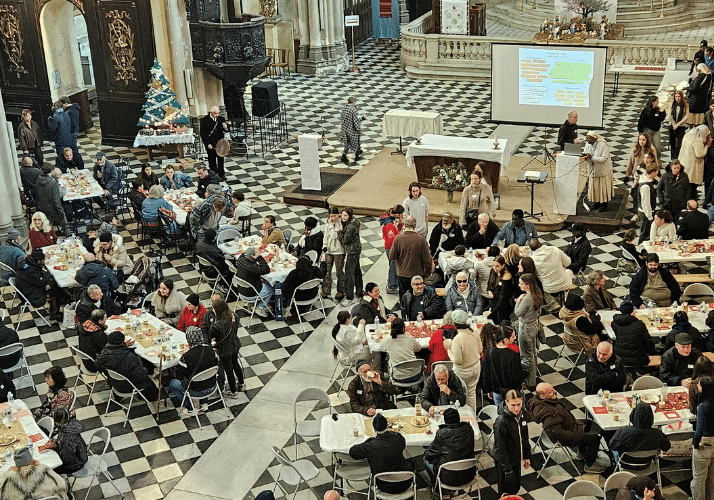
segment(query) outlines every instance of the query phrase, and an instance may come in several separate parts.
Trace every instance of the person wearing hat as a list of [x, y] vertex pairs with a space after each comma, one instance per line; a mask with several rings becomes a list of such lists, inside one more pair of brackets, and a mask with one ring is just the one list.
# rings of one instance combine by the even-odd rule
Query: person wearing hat
[[[692, 60], [692, 64], [690, 68], [690, 75], [695, 74], [697, 64], [704, 62], [704, 51], [708, 46], [707, 40], [701, 40], [700, 43], [699, 50], [696, 51]], [[690, 81], [694, 78], [690, 77]]]
[[348, 387], [347, 392], [349, 397], [351, 410], [354, 413], [359, 413], [371, 417], [375, 415], [377, 410], [382, 410], [395, 409], [396, 407], [392, 400], [392, 396], [398, 392], [397, 387], [385, 379], [382, 372], [373, 368], [371, 364], [365, 359], [358, 359], [356, 363], [357, 376], [353, 378]]
[[581, 223], [575, 223], [568, 228], [572, 235], [572, 240], [566, 249], [565, 254], [570, 258], [571, 262], [565, 267], [575, 275], [587, 268], [587, 262], [592, 249], [591, 245], [587, 237], [585, 226]]
[[436, 225], [432, 230], [429, 240], [429, 246], [432, 257], [437, 260], [440, 251], [453, 251], [459, 245], [465, 245], [465, 241], [462, 229], [460, 225], [454, 222], [454, 215], [450, 212], [446, 212], [442, 217], [441, 223]]
[[504, 240], [504, 249], [514, 243], [524, 247], [532, 239], [538, 239], [538, 233], [533, 223], [529, 221], [524, 220], [524, 213], [522, 209], [515, 209], [512, 213], [512, 220], [504, 224], [495, 237], [492, 244], [497, 245]]
[[[372, 476], [384, 472], [413, 471], [413, 465], [403, 457], [406, 446], [405, 438], [399, 433], [388, 430], [388, 420], [379, 412], [372, 420], [372, 426], [374, 430], [374, 436], [369, 438], [364, 443], [353, 445], [349, 451], [350, 457], [356, 460], [367, 459]], [[376, 484], [379, 489], [385, 493], [396, 494], [404, 492], [412, 486], [412, 480], [385, 483], [377, 478]]]
[[[24, 260], [27, 254], [20, 243], [20, 234], [18, 230], [11, 226], [7, 233], [7, 238], [0, 248], [0, 262], [1, 262], [9, 267], [13, 270], [17, 269], [18, 265]], [[5, 286], [8, 284], [7, 278], [11, 277], [14, 273], [0, 268], [0, 285]]]
[[494, 441], [493, 452], [497, 475], [498, 493], [502, 494], [516, 495], [520, 489], [521, 483], [521, 464], [527, 470], [530, 466], [531, 448], [529, 440], [528, 425], [528, 416], [523, 407], [523, 396], [518, 390], [509, 390], [505, 395], [505, 402], [499, 409], [498, 416], [494, 424], [493, 431]]
[[51, 319], [58, 320], [62, 317], [59, 310], [58, 297], [67, 297], [61, 292], [54, 279], [45, 265], [45, 257], [44, 252], [40, 249], [34, 249], [19, 266], [16, 270], [16, 285], [18, 289], [31, 304], [36, 308], [40, 308], [44, 306], [46, 302], [50, 302]]
[[687, 333], [678, 333], [675, 337], [675, 345], [662, 355], [659, 376], [660, 380], [670, 386], [680, 386], [684, 379], [691, 378], [696, 361], [701, 356], [701, 352], [697, 349], [692, 348], [692, 337]]
[[98, 152], [96, 155], [93, 175], [95, 179], [101, 185], [104, 190], [104, 196], [117, 195], [122, 185], [123, 177], [113, 163], [107, 159], [106, 154], [102, 152]]
[[[610, 154], [610, 148], [608, 143], [598, 134], [593, 131], [589, 131], [586, 136], [586, 142], [583, 148], [583, 155], [581, 159], [587, 162], [589, 175], [587, 196], [590, 201], [594, 202], [592, 209], [602, 213], [608, 211], [608, 202], [613, 198], [614, 194], [613, 166]], [[663, 118], [667, 115], [663, 113]]]
[[456, 310], [451, 313], [458, 333], [453, 340], [449, 339], [444, 340], [444, 346], [453, 364], [453, 371], [466, 385], [467, 404], [476, 412], [476, 389], [481, 371], [481, 356], [483, 352], [483, 345], [479, 334], [468, 325], [468, 314], [462, 310]]
[[98, 261], [108, 267], [119, 270], [118, 277], [123, 282], [123, 269], [130, 270], [132, 264], [125, 247], [123, 243], [123, 239], [120, 235], [107, 232], [102, 232], [99, 236], [94, 245], [94, 250]]
[[645, 257], [646, 265], [642, 268], [632, 277], [629, 288], [630, 295], [630, 299], [637, 308], [644, 309], [647, 307], [643, 299], [648, 299], [655, 302], [658, 307], [668, 307], [680, 299], [682, 292], [679, 284], [668, 269], [660, 267], [658, 254], [653, 252], [649, 254]]
[[[150, 401], [156, 401], [159, 395], [159, 390], [154, 382], [150, 378], [141, 358], [136, 354], [135, 350], [126, 344], [124, 334], [118, 331], [114, 331], [108, 334], [106, 345], [96, 358], [95, 363], [96, 368], [101, 371], [112, 370], [129, 379], [136, 388], [142, 391], [143, 397]], [[112, 380], [112, 387], [121, 393], [131, 393], [133, 389], [130, 384], [123, 381]]]
[[613, 354], [613, 347], [610, 342], [604, 341], [598, 344], [596, 351], [587, 360], [585, 364], [585, 372], [586, 376], [585, 387], [585, 394], [597, 394], [599, 390], [606, 390], [612, 392], [622, 392], [625, 386], [626, 378], [625, 365], [619, 357]]
[[274, 291], [272, 287], [260, 277], [270, 273], [270, 268], [268, 264], [261, 255], [256, 255], [255, 248], [250, 245], [244, 252], [235, 262], [236, 272], [235, 276], [249, 283], [253, 287], [247, 287], [235, 286], [238, 293], [247, 297], [254, 297], [257, 291], [260, 301], [255, 311], [257, 315], [264, 318], [268, 316], [269, 312], [269, 303]]
[[321, 255], [323, 247], [324, 234], [321, 230], [314, 232], [318, 224], [318, 220], [314, 217], [310, 216], [305, 219], [303, 232], [294, 250], [294, 254], [301, 257], [310, 251], [316, 251], [318, 258]]
[[619, 310], [620, 314], [614, 314], [611, 326], [615, 334], [616, 340], [614, 344], [614, 354], [621, 358], [625, 366], [636, 368], [641, 374], [653, 360], [656, 353], [655, 343], [643, 321], [636, 317], [636, 309], [631, 301], [627, 300], [620, 303]]
[[[436, 485], [436, 475], [441, 465], [449, 462], [474, 458], [475, 454], [474, 449], [474, 432], [470, 422], [462, 421], [458, 410], [454, 408], [447, 408], [443, 413], [444, 423], [440, 424], [432, 442], [424, 453], [424, 465], [432, 485]], [[476, 468], [473, 467], [458, 471], [443, 471], [440, 478], [444, 485], [461, 485], [470, 482], [475, 476]]]
[[210, 170], [214, 172], [223, 180], [225, 180], [224, 157], [217, 154], [216, 150], [216, 146], [219, 141], [224, 138], [224, 134], [228, 129], [228, 125], [225, 119], [220, 114], [219, 106], [212, 106], [208, 115], [204, 116], [200, 121], [200, 133], [201, 139], [205, 145], [208, 156], [208, 163]]
[[185, 333], [190, 326], [201, 328], [205, 314], [207, 313], [207, 309], [200, 301], [198, 294], [192, 292], [186, 299], [186, 304], [178, 321], [177, 328]]
[[36, 499], [50, 497], [55, 497], [61, 500], [68, 500], [70, 491], [68, 483], [63, 477], [47, 466], [33, 459], [32, 454], [27, 447], [16, 448], [13, 455], [14, 464], [0, 478], [0, 497], [4, 500], [17, 500]]
[[[216, 353], [205, 341], [203, 334], [198, 326], [190, 326], [185, 330], [189, 350], [183, 352], [176, 368], [175, 378], [171, 379], [169, 386], [173, 399], [180, 404], [183, 400], [184, 405], [179, 412], [182, 418], [193, 416], [197, 413], [192, 403], [192, 399], [199, 399], [203, 410], [207, 409], [208, 400], [203, 397], [213, 392], [216, 385], [216, 375], [205, 380], [195, 381], [189, 385], [192, 377], [218, 365], [218, 359]], [[189, 394], [184, 401], [183, 399], [186, 388], [188, 388]], [[198, 296], [195, 301], [198, 302]]]
[[481, 378], [481, 383], [484, 390], [493, 399], [495, 406], [500, 407], [504, 401], [506, 393], [513, 389], [519, 391], [528, 374], [523, 370], [519, 353], [509, 347], [516, 343], [516, 333], [514, 329], [504, 326], [497, 327], [492, 325], [496, 330], [496, 338], [497, 344], [487, 349], [483, 363], [483, 374]]
[[571, 335], [567, 330], [563, 334], [563, 341], [571, 350], [578, 351], [584, 349], [585, 355], [589, 356], [595, 352], [599, 343], [608, 337], [602, 332], [604, 328], [598, 314], [589, 315], [584, 309], [584, 301], [579, 295], [571, 294], [567, 298], [563, 307], [559, 313], [559, 317], [572, 333]]
[[[49, 228], [42, 228], [45, 232], [49, 232], [53, 224], [58, 227], [62, 235], [68, 235], [67, 230], [67, 216], [62, 201], [62, 193], [58, 181], [52, 174], [54, 170], [54, 166], [47, 162], [42, 165], [42, 175], [38, 178], [36, 186], [37, 207], [37, 211], [43, 213], [49, 221]], [[32, 230], [32, 224], [30, 229]]]
[[94, 254], [86, 253], [82, 255], [84, 262], [82, 267], [78, 269], [73, 279], [83, 287], [93, 284], [99, 285], [104, 295], [111, 295], [112, 291], [117, 289], [120, 284], [115, 275], [110, 268], [105, 267], [102, 263], [98, 262]]
[[192, 178], [187, 174], [181, 171], [175, 171], [173, 164], [167, 164], [164, 168], [165, 174], [159, 180], [160, 185], [166, 190], [175, 190], [183, 188], [190, 188], [193, 183]]

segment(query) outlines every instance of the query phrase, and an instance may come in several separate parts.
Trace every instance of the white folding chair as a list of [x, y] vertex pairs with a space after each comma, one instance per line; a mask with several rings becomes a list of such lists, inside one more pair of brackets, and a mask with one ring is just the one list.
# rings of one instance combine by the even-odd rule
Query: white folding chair
[[[100, 371], [93, 372], [86, 368], [83, 362], [85, 359], [93, 363], [96, 361], [91, 357], [76, 347], [69, 345], [70, 348], [80, 359], [78, 363], [78, 372], [73, 389], [75, 390], [79, 381], [88, 387], [90, 387], [90, 391], [88, 399], [89, 404], [91, 404], [91, 399], [98, 377], [104, 378], [104, 375]], [[85, 376], [94, 378], [91, 384], [84, 380]]]
[[[672, 446], [667, 452], [660, 451], [658, 459], [681, 464], [692, 459], [693, 450], [692, 445], [695, 432], [692, 429], [685, 431], [675, 432], [666, 435]], [[682, 471], [691, 471], [691, 468], [683, 468], [675, 469], [667, 467], [663, 469], [665, 472]], [[660, 463], [660, 470], [662, 468]]]
[[706, 284], [700, 283], [695, 283], [687, 286], [683, 292], [681, 298], [681, 302], [692, 302], [692, 298], [696, 297], [698, 303], [709, 303], [714, 302], [714, 290]]
[[[620, 245], [620, 249], [622, 253], [622, 259], [626, 260], [626, 261], [634, 263], [637, 265], [637, 259], [629, 252], [624, 248]], [[635, 274], [635, 273], [626, 272], [618, 266], [618, 276], [614, 283], [619, 286], [619, 280], [624, 276], [631, 276]]]
[[[542, 455], [544, 456], [545, 460], [542, 467], [537, 474], [537, 478], [540, 477], [552, 455], [556, 449], [561, 449], [566, 455], [571, 464], [577, 472], [577, 475], [580, 475], [580, 471], [572, 459], [572, 455], [569, 449], [558, 442], [554, 442], [549, 438], [544, 430], [543, 430], [536, 444], [536, 447], [540, 446]], [[546, 458], [546, 450], [550, 450]]]
[[40, 428], [46, 434], [48, 438], [52, 437], [54, 429], [54, 419], [50, 416], [44, 416], [37, 421], [37, 424]]
[[[30, 308], [36, 311], [45, 323], [47, 326], [51, 326], [49, 322], [42, 314], [39, 309], [35, 308], [16, 286], [16, 278], [11, 276], [8, 280], [10, 285], [15, 291], [17, 295], [21, 298], [22, 304], [18, 318], [17, 329], [20, 330], [20, 326], [24, 312]], [[46, 303], [45, 306], [46, 309]]]
[[71, 393], [72, 397], [72, 401], [70, 406], [68, 410], [70, 413], [74, 410], [77, 399], [76, 391], [74, 389], [70, 389], [69, 392]]
[[[366, 459], [360, 460], [356, 460], [344, 453], [335, 452], [333, 455], [334, 469], [332, 489], [340, 490], [343, 497], [350, 493], [355, 493], [369, 496], [371, 473], [369, 465]], [[345, 488], [345, 480], [350, 486], [350, 482], [367, 481], [367, 493], [355, 489]], [[340, 478], [340, 487], [337, 486], [337, 478]]]
[[[215, 290], [218, 283], [222, 276], [220, 272], [206, 259], [200, 256], [197, 256], [199, 267], [199, 271], [201, 275], [196, 289], [196, 293], [198, 293], [200, 289], [201, 284], [205, 283], [212, 286], [211, 297], [215, 292]], [[205, 272], [200, 269], [203, 267], [210, 267], [217, 271], [217, 275], [214, 279], [207, 276]]]
[[230, 241], [241, 238], [241, 232], [236, 228], [226, 228], [219, 233], [216, 242], [217, 246], [227, 241]]
[[[350, 359], [348, 364], [344, 363], [340, 357], [337, 357], [335, 369], [333, 371], [330, 381], [335, 380], [341, 377], [340, 387], [338, 394], [344, 390], [344, 385], [350, 375], [357, 372], [355, 368], [356, 362], [361, 355], [361, 351], [354, 354]], [[333, 343], [338, 350], [343, 350], [343, 346], [335, 339], [333, 339]], [[342, 369], [336, 379], [335, 375], [341, 367]], [[349, 350], [347, 347], [345, 350]]]
[[[131, 407], [135, 396], [138, 395], [146, 402], [151, 410], [152, 404], [146, 397], [141, 390], [136, 387], [129, 379], [118, 373], [112, 370], [107, 369], [107, 372], [111, 388], [110, 395], [104, 415], [107, 415], [110, 405], [113, 402], [122, 408], [126, 412], [126, 416], [123, 427], [125, 427], [128, 420]], [[130, 392], [121, 392], [115, 388], [115, 382], [124, 382], [130, 385], [133, 390]], [[121, 404], [118, 400], [113, 397], [116, 396], [122, 399], [129, 397], [130, 399], [128, 407]]]
[[[291, 300], [289, 307], [295, 306], [296, 313], [304, 333], [304, 327], [302, 319], [302, 315], [307, 313], [314, 308], [316, 303], [320, 302], [320, 309], [325, 319], [326, 317], [323, 299], [319, 292], [322, 282], [322, 278], [317, 278], [308, 281], [296, 287], [295, 292]], [[307, 291], [314, 290], [315, 295], [312, 299], [298, 300], [296, 298], [296, 294], [300, 291], [306, 292]], [[300, 313], [300, 306], [311, 306], [305, 313]]]
[[[21, 371], [17, 380], [27, 377], [29, 378], [33, 389], [36, 393], [36, 387], [24, 353], [24, 346], [20, 341], [0, 348], [0, 361], [4, 358], [13, 357], [19, 352], [20, 353], [20, 357], [17, 363], [13, 366], [3, 370], [4, 373], [8, 374], [12, 374], [17, 370]], [[22, 375], [22, 371], [23, 367], [26, 371], [26, 375]]]
[[320, 431], [321, 423], [319, 419], [311, 420], [298, 421], [297, 416], [297, 411], [298, 403], [303, 402], [326, 402], [328, 405], [329, 413], [332, 413], [332, 407], [330, 399], [326, 392], [317, 388], [306, 388], [299, 393], [295, 398], [293, 405], [294, 413], [294, 440], [296, 461], [298, 458], [298, 436], [305, 438], [308, 437], [315, 437], [320, 435]]
[[300, 485], [304, 482], [315, 496], [318, 500], [320, 497], [314, 490], [308, 481], [318, 476], [319, 471], [311, 461], [307, 459], [296, 460], [294, 463], [290, 461], [283, 451], [273, 445], [272, 450], [281, 466], [273, 491], [274, 492], [276, 487], [280, 487], [281, 490], [286, 497], [290, 494], [287, 491], [280, 483], [281, 480], [290, 486], [296, 486], [292, 497], [294, 500]]
[[[417, 490], [416, 489], [415, 472], [385, 472], [374, 475], [372, 487], [374, 496], [376, 500], [380, 499], [389, 500], [405, 500], [411, 498], [416, 499]], [[378, 479], [385, 482], [402, 482], [411, 479], [411, 485], [405, 492], [397, 494], [392, 494], [386, 493], [380, 490], [377, 485], [377, 481]]]
[[[478, 484], [479, 479], [478, 468], [479, 461], [474, 458], [448, 462], [441, 465], [438, 470], [436, 478], [436, 484], [438, 487], [440, 500], [444, 499], [443, 490], [452, 491], [464, 490], [469, 497], [473, 487]], [[470, 481], [460, 485], [450, 485], [444, 484], [441, 478], [442, 471], [460, 472], [472, 468], [472, 466], [475, 470], [475, 477]], [[478, 498], [481, 499], [480, 487], [478, 490]]]
[[645, 375], [636, 379], [633, 384], [632, 389], [633, 391], [653, 389], [659, 389], [663, 387], [664, 383], [659, 379], [653, 376], [649, 375]]
[[[564, 336], [568, 335], [578, 340], [578, 342], [581, 346], [581, 350], [577, 351], [571, 348], [564, 342], [562, 347], [553, 365], [555, 367], [561, 357], [569, 361], [573, 365], [567, 377], [568, 381], [572, 375], [572, 373], [577, 365], [582, 354], [584, 354], [584, 347], [579, 337], [564, 323], [562, 323], [564, 327]], [[573, 354], [577, 354], [577, 355], [574, 361], [569, 357]], [[569, 354], [565, 354], [566, 349], [568, 350]]]
[[[190, 387], [193, 382], [199, 382], [204, 381], [216, 376], [219, 369], [219, 366], [214, 366], [195, 375], [190, 379], [185, 391], [180, 405], [184, 407], [184, 403], [187, 397], [191, 398], [194, 409], [200, 408], [200, 399], [206, 399], [214, 394], [218, 393], [219, 399], [207, 405], [209, 407], [220, 402], [223, 404], [229, 418], [232, 418], [233, 416], [226, 404], [220, 389], [217, 379], [216, 380], [215, 385], [211, 393], [198, 397], [193, 396], [189, 394]], [[198, 423], [199, 427], [202, 427], [197, 411], [195, 417]]]
[[156, 293], [155, 291], [151, 292], [145, 296], [139, 305], [138, 309], [146, 309], [147, 304], [148, 305], [150, 306]]
[[[87, 443], [88, 456], [88, 460], [82, 469], [73, 473], [73, 480], [70, 486], [71, 491], [77, 478], [93, 477], [87, 489], [85, 500], [88, 498], [92, 486], [97, 475], [100, 471], [124, 499], [124, 495], [114, 483], [112, 475], [109, 473], [107, 464], [103, 457], [108, 449], [111, 437], [111, 433], [109, 429], [105, 427], [100, 427], [94, 431]], [[95, 437], [104, 442], [101, 454], [99, 455], [92, 453], [90, 449]]]
[[316, 250], [311, 250], [307, 252], [306, 251], [305, 255], [312, 263], [313, 265], [317, 265], [318, 254]]
[[290, 229], [286, 229], [282, 231], [283, 233], [284, 238], [286, 242], [286, 251], [289, 247], [291, 242], [293, 231]]
[[[424, 380], [424, 369], [425, 361], [422, 359], [416, 359], [398, 363], [394, 365], [390, 374], [392, 384], [398, 388], [407, 389], [421, 384]], [[394, 379], [393, 372], [398, 372], [404, 373], [405, 379], [420, 374], [420, 378], [413, 382], [402, 382]], [[394, 394], [393, 398], [395, 405], [399, 399], [406, 399], [417, 396], [414, 394], [408, 395], [404, 394]]]
[[617, 472], [610, 475], [606, 480], [603, 489], [607, 499], [607, 492], [613, 490], [618, 490], [626, 486], [627, 482], [632, 478], [636, 476], [633, 473], [624, 471], [625, 472]]
[[[236, 276], [234, 277], [231, 285], [236, 287], [238, 298], [247, 303], [248, 307], [240, 306], [244, 311], [250, 311], [250, 315], [249, 322], [251, 322], [255, 313], [255, 311], [261, 301], [259, 293], [252, 284]], [[251, 296], [245, 295], [238, 291], [239, 286], [241, 288], [247, 288], [253, 291], [255, 295]], [[239, 307], [240, 302], [237, 301], [234, 308], [234, 312]], [[270, 308], [265, 309], [271, 314]], [[252, 309], [250, 307], [252, 303]]]
[[[661, 484], [661, 476], [659, 462], [660, 449], [623, 453], [619, 454], [615, 471], [630, 471], [639, 476], [644, 475], [648, 476], [656, 471], [657, 476], [657, 484]], [[647, 459], [651, 460], [648, 462], [644, 461]]]
[[[9, 283], [9, 277], [15, 277], [16, 275], [16, 271], [11, 267], [3, 262], [0, 262], [0, 270], [10, 273], [8, 277], [8, 285]], [[13, 288], [13, 297], [8, 308], [12, 308], [14, 304], [15, 300], [17, 296], [17, 290]]]
[[451, 361], [436, 361], [431, 364], [431, 372], [433, 372], [434, 367], [439, 364], [444, 365], [449, 371], [449, 372], [453, 371], [453, 362]]
[[479, 454], [478, 458], [480, 461], [483, 452], [487, 451], [489, 454], [493, 454], [493, 449], [489, 443], [494, 439], [494, 431], [493, 427], [498, 416], [498, 409], [496, 405], [487, 405], [480, 410], [478, 414], [478, 420], [482, 422], [485, 420], [482, 416], [488, 416], [491, 420], [491, 424], [492, 428], [491, 431], [484, 441], [483, 443], [483, 447]]
[[587, 480], [577, 480], [568, 486], [563, 495], [563, 500], [580, 497], [598, 497], [605, 498], [605, 492], [596, 484]]

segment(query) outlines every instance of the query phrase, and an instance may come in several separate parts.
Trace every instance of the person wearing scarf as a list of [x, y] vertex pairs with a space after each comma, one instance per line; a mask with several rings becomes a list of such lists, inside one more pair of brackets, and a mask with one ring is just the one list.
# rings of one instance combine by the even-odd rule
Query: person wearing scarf
[[213, 392], [216, 386], [216, 375], [205, 380], [192, 382], [189, 389], [189, 383], [194, 376], [217, 365], [218, 360], [212, 348], [205, 343], [205, 338], [200, 328], [196, 326], [189, 326], [186, 330], [186, 337], [189, 349], [183, 353], [176, 368], [176, 378], [171, 380], [169, 386], [172, 396], [180, 402], [183, 398], [187, 387], [190, 395], [184, 401], [184, 406], [180, 412], [182, 417], [196, 415], [191, 399], [199, 398], [203, 409], [207, 407], [207, 399], [202, 397]]
[[593, 131], [587, 132], [586, 141], [583, 150], [583, 158], [587, 161], [589, 177], [587, 198], [594, 203], [593, 209], [599, 212], [603, 212], [607, 211], [608, 203], [614, 196], [613, 166], [611, 161], [609, 144], [598, 134]]
[[595, 315], [592, 318], [584, 309], [584, 300], [579, 296], [572, 294], [567, 298], [564, 306], [559, 313], [559, 317], [570, 330], [572, 335], [564, 330], [563, 337], [564, 342], [570, 349], [579, 352], [582, 348], [588, 357], [596, 350], [599, 343], [608, 338], [602, 333], [603, 329], [599, 316]]

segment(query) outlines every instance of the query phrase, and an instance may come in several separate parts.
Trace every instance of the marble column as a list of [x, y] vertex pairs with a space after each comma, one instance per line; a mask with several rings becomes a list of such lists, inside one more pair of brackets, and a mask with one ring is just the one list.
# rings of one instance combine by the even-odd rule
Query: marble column
[[21, 184], [19, 174], [19, 164], [16, 152], [14, 135], [6, 119], [2, 95], [0, 93], [0, 162], [7, 167], [0, 169], [0, 240], [4, 242], [8, 231], [11, 227], [15, 228], [24, 236], [28, 235], [28, 224], [23, 213], [20, 197], [20, 190]]
[[172, 79], [171, 83], [173, 91], [175, 92], [177, 101], [182, 105], [184, 113], [188, 113], [188, 103], [185, 80], [184, 79], [184, 70], [192, 67], [189, 50], [185, 42], [190, 39], [185, 37], [186, 31], [183, 26], [187, 24], [187, 20], [184, 1], [180, 0], [183, 8], [179, 9], [179, 0], [165, 0], [166, 10], [168, 36], [171, 41], [170, 48], [170, 64], [172, 71]]

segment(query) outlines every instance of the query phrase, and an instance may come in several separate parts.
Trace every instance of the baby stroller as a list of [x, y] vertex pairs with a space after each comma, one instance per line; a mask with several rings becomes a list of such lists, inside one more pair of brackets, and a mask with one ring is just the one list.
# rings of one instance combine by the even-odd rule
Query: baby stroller
[[148, 294], [156, 290], [161, 279], [163, 279], [163, 268], [160, 255], [153, 260], [145, 256], [139, 256], [135, 262], [131, 274], [117, 290], [117, 292], [123, 311], [127, 308], [137, 308]]

